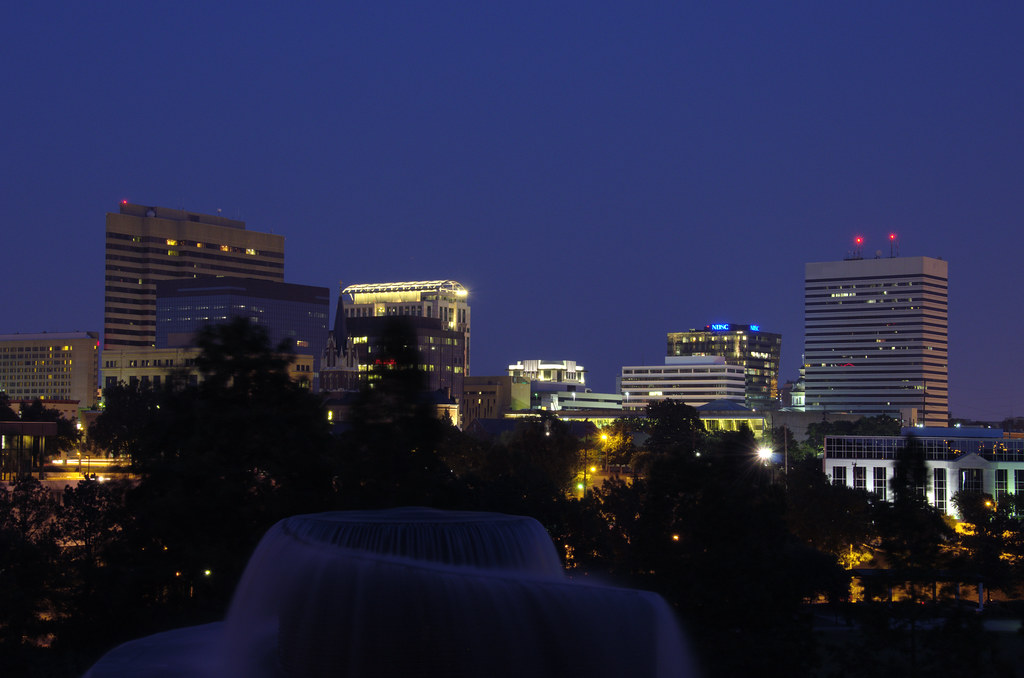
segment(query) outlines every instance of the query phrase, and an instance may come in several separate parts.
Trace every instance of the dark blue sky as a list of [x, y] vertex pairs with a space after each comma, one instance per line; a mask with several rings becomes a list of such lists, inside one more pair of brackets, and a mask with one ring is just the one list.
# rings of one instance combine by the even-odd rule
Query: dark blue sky
[[110, 2], [5, 4], [1, 10], [3, 268], [8, 285], [0, 315], [0, 332], [102, 330], [104, 214], [122, 199], [242, 218], [252, 228], [286, 235], [286, 281], [314, 285], [440, 278], [456, 278], [472, 290], [474, 374], [500, 373], [514, 359], [573, 358], [587, 366], [594, 389], [611, 390], [621, 365], [661, 362], [667, 333], [718, 321], [752, 323], [783, 334], [783, 376], [795, 379], [802, 350], [802, 264], [843, 258], [857, 233], [888, 255], [887, 232], [898, 232], [902, 254], [940, 256], [950, 261], [950, 384], [953, 415], [996, 420], [1024, 413], [1024, 317], [1020, 279], [1024, 198], [1024, 6], [1020, 3], [743, 3], [449, 2], [368, 3]]

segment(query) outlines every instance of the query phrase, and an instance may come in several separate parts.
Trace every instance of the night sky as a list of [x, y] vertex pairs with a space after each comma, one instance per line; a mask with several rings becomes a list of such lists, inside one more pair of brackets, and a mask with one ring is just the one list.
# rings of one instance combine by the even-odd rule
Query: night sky
[[100, 2], [4, 3], [0, 10], [2, 97], [3, 295], [0, 332], [102, 330], [104, 217], [121, 199], [245, 219], [250, 229], [286, 235], [286, 281], [337, 288], [339, 283], [451, 278], [469, 287], [473, 312], [473, 374], [499, 374], [517, 358], [575, 359], [587, 367], [592, 389], [610, 391], [621, 366], [662, 362], [666, 333], [718, 322], [753, 323], [783, 335], [783, 378], [796, 379], [802, 352], [804, 262], [842, 259], [862, 234], [865, 254], [889, 253], [888, 232], [897, 232], [903, 256], [940, 256], [950, 262], [950, 382], [952, 415], [990, 420], [1024, 414], [1024, 316], [1020, 281], [1024, 193], [1024, 2], [963, 3], [507, 2], [310, 3]]

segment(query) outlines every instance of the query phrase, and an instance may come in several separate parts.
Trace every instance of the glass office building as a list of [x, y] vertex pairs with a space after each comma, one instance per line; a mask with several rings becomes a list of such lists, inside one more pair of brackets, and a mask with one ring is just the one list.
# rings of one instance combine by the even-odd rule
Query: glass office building
[[703, 329], [693, 329], [683, 332], [670, 332], [667, 336], [667, 356], [724, 356], [728, 363], [743, 367], [745, 383], [745, 396], [747, 405], [758, 410], [779, 408], [779, 382], [781, 343], [781, 334], [762, 331], [760, 325], [745, 325], [726, 323], [707, 324]]
[[297, 355], [312, 355], [314, 363], [314, 389], [318, 386], [319, 365], [327, 338], [330, 294], [329, 288], [240, 278], [209, 277], [161, 281], [156, 284], [157, 299], [156, 348], [173, 348], [193, 346], [195, 334], [206, 325], [224, 323], [239, 316], [256, 325], [265, 328], [273, 346], [288, 340]]
[[219, 215], [208, 215], [177, 209], [131, 204], [124, 200], [118, 213], [107, 213], [106, 218], [104, 331], [103, 344], [105, 349], [154, 346], [156, 323], [156, 285], [158, 281], [213, 276], [227, 276], [284, 282], [284, 236], [247, 230], [244, 222], [225, 218]]

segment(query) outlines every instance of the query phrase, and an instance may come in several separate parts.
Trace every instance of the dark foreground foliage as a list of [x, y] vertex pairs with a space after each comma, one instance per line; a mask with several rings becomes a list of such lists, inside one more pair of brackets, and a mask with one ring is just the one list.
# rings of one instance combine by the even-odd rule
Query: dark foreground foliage
[[[608, 431], [603, 452], [610, 463], [632, 462], [637, 474], [576, 498], [572, 490], [582, 463], [603, 443], [577, 440], [557, 418], [528, 420], [495, 441], [471, 438], [436, 416], [424, 401], [408, 338], [397, 331], [380, 369], [354, 407], [353, 426], [338, 438], [330, 435], [322, 402], [288, 378], [284, 347], [270, 348], [264, 335], [241, 322], [209, 330], [201, 336], [203, 381], [192, 385], [181, 375], [160, 391], [120, 386], [106, 390], [106, 410], [91, 434], [109, 450], [131, 456], [139, 482], [103, 483], [86, 479], [57, 497], [29, 478], [0, 493], [0, 649], [5, 675], [78, 676], [112, 646], [150, 633], [224, 618], [233, 590], [255, 544], [274, 522], [293, 513], [406, 505], [503, 512], [533, 516], [547, 528], [564, 557], [569, 575], [658, 591], [678, 610], [706, 676], [771, 675], [895, 675], [893, 667], [935, 667], [950, 633], [974, 639], [976, 649], [949, 656], [950, 667], [993, 658], [984, 634], [970, 618], [958, 618], [915, 639], [915, 660], [906, 664], [907, 634], [877, 631], [897, 617], [863, 621], [844, 643], [820, 642], [804, 603], [814, 598], [840, 600], [849, 586], [839, 559], [874, 542], [908, 567], [936, 566], [910, 555], [939, 553], [909, 540], [908, 530], [928, 527], [930, 543], [952, 538], [909, 494], [892, 508], [873, 507], [866, 495], [830, 485], [812, 458], [781, 471], [757, 461], [749, 431], [707, 436], [692, 408], [668, 402], [652, 406], [644, 420], [625, 420]], [[1016, 514], [1010, 508], [981, 514], [977, 541], [988, 549], [962, 549], [962, 566], [997, 568], [985, 554]], [[914, 468], [899, 486], [913, 489]], [[646, 433], [644, 444], [634, 445], [636, 432]], [[1007, 588], [1016, 574], [1005, 572]]]

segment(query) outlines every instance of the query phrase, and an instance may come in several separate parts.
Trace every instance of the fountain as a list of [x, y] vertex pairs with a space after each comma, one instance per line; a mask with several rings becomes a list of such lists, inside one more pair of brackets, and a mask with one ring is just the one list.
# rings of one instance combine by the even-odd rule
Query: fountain
[[278, 522], [262, 539], [243, 574], [225, 622], [151, 636], [116, 648], [93, 667], [86, 678], [133, 676], [273, 678], [345, 676], [681, 676], [694, 674], [671, 609], [659, 596], [647, 592], [578, 583], [565, 578], [555, 547], [541, 525], [532, 519], [498, 514], [404, 508], [380, 511], [340, 512], [297, 516]]

